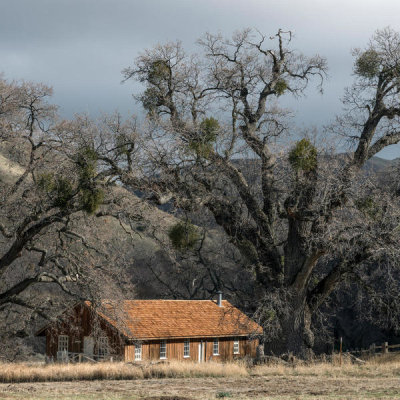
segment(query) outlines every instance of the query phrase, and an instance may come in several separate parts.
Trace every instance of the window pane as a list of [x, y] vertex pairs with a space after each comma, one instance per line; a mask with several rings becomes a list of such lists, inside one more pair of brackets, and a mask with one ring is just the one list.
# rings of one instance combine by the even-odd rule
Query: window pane
[[219, 341], [218, 339], [214, 339], [213, 346], [213, 355], [219, 355]]
[[135, 360], [138, 361], [142, 359], [142, 345], [143, 344], [139, 343], [135, 345]]
[[69, 339], [67, 335], [60, 335], [58, 338], [58, 351], [68, 351], [68, 339]]
[[98, 340], [98, 355], [101, 356], [107, 356], [108, 354], [109, 347], [108, 344], [108, 338], [106, 337], [100, 337]]
[[167, 357], [166, 348], [166, 341], [164, 340], [163, 339], [160, 343], [160, 358], [165, 358]]
[[240, 353], [239, 340], [240, 339], [236, 338], [234, 339], [233, 348], [233, 352], [234, 354], [238, 354]]
[[189, 339], [185, 339], [184, 342], [184, 357], [189, 357], [190, 355], [190, 343]]

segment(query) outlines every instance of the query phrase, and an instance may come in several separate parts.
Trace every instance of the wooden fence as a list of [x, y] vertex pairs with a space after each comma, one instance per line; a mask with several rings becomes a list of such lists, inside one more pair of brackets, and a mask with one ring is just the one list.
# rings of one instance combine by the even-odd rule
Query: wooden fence
[[379, 353], [386, 354], [390, 352], [400, 351], [400, 344], [389, 345], [388, 342], [385, 342], [381, 345], [372, 344], [368, 349], [358, 349], [350, 351], [346, 351], [346, 353], [364, 355], [368, 355], [368, 354], [372, 356], [374, 355], [378, 352]]

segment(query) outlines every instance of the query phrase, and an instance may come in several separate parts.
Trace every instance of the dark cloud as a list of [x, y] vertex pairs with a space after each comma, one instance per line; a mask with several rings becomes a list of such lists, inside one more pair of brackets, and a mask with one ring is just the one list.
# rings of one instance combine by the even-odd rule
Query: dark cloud
[[[323, 98], [315, 91], [310, 91], [306, 100], [287, 102], [298, 112], [297, 121], [301, 124], [323, 125], [335, 116], [340, 110], [340, 99], [344, 87], [351, 82], [352, 60], [350, 54], [350, 48], [365, 45], [375, 29], [390, 25], [397, 30], [400, 11], [400, 3], [393, 0], [374, 1], [368, 0], [301, 0], [201, 0], [0, 0], [0, 69], [7, 78], [34, 80], [44, 82], [54, 87], [56, 100], [65, 116], [71, 116], [74, 112], [88, 111], [95, 114], [102, 110], [119, 110], [126, 115], [134, 111], [135, 105], [130, 94], [132, 90], [132, 84], [120, 85], [121, 70], [130, 64], [139, 51], [158, 42], [181, 39], [186, 47], [193, 49], [195, 41], [206, 31], [221, 32], [228, 35], [237, 28], [254, 27], [267, 34], [274, 34], [278, 28], [291, 29], [295, 34], [294, 45], [307, 54], [320, 53], [328, 58], [330, 69], [330, 79], [325, 86]], [[398, 148], [386, 152], [386, 156], [393, 157], [398, 155]]]

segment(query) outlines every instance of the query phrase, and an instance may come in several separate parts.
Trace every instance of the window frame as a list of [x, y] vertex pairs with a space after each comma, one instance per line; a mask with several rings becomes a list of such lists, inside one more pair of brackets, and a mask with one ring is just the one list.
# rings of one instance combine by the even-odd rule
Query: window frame
[[109, 338], [106, 336], [102, 336], [98, 338], [97, 343], [97, 356], [100, 357], [107, 357], [109, 354]]
[[[235, 337], [233, 340], [233, 354], [235, 355], [240, 354], [240, 341], [238, 337]], [[235, 352], [235, 348], [237, 345], [237, 349]]]
[[[58, 352], [68, 352], [69, 348], [69, 336], [67, 335], [59, 335], [58, 338], [58, 348], [57, 346]], [[63, 349], [60, 349], [60, 344], [63, 343]], [[64, 348], [65, 346], [66, 343], [66, 348]], [[66, 341], [64, 340], [66, 337]], [[61, 339], [63, 340], [60, 340]]]
[[[160, 359], [167, 359], [167, 341], [165, 340], [160, 340]], [[162, 351], [162, 349], [164, 346], [164, 351]]]
[[218, 338], [214, 338], [213, 343], [213, 356], [217, 356], [221, 355], [219, 353], [219, 340]]
[[136, 343], [135, 346], [135, 350], [134, 361], [142, 361], [142, 343]]
[[190, 339], [184, 339], [184, 348], [183, 357], [186, 358], [190, 358]]

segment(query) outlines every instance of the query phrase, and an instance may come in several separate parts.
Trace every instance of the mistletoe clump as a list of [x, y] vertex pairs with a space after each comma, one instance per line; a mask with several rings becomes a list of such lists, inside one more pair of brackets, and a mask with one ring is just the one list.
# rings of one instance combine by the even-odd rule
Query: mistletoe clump
[[277, 96], [279, 97], [279, 96], [283, 95], [286, 90], [288, 87], [287, 82], [283, 79], [279, 79], [276, 83], [274, 88]]
[[52, 173], [43, 173], [38, 176], [37, 181], [37, 185], [41, 191], [47, 194], [51, 199], [52, 204], [56, 207], [63, 209], [65, 209], [69, 207], [74, 194], [73, 186], [70, 180], [60, 176], [56, 176]]
[[212, 117], [208, 118], [205, 118], [201, 123], [199, 127], [199, 131], [197, 135], [189, 142], [189, 148], [194, 152], [200, 157], [207, 158], [209, 157], [213, 150], [213, 146], [216, 140], [218, 131], [220, 128], [219, 121]]
[[188, 250], [193, 248], [199, 239], [200, 238], [197, 230], [194, 225], [187, 221], [181, 221], [176, 224], [169, 229], [168, 235], [173, 247], [177, 250], [182, 251]]
[[373, 50], [367, 50], [360, 55], [357, 59], [355, 63], [355, 73], [360, 76], [371, 79], [378, 75], [380, 68], [381, 60], [377, 51]]
[[289, 153], [289, 161], [292, 167], [296, 171], [300, 171], [309, 172], [314, 171], [317, 167], [317, 149], [308, 139], [304, 138], [305, 139], [300, 140]]

